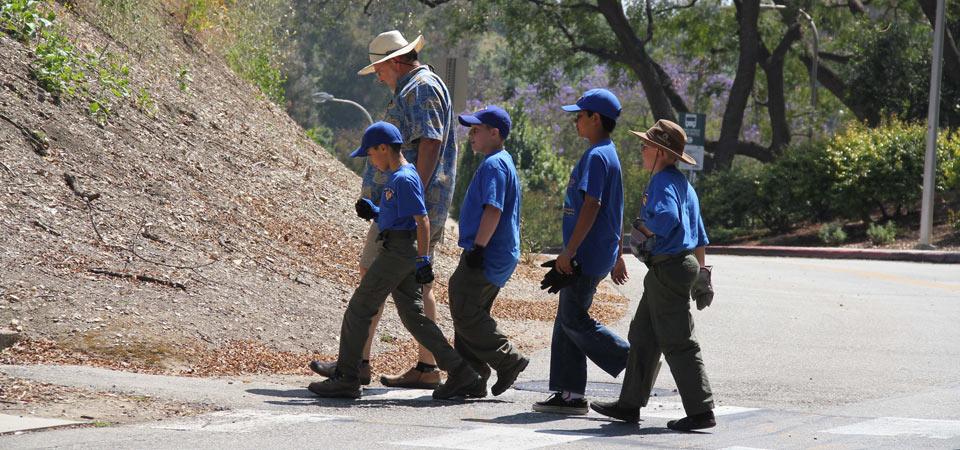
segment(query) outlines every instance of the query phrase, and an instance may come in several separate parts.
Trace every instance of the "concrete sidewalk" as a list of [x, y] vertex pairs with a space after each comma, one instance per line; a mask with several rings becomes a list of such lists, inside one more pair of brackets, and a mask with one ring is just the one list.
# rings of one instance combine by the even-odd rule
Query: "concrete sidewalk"
[[943, 264], [960, 264], [960, 252], [928, 250], [897, 250], [830, 247], [798, 247], [776, 246], [739, 246], [709, 245], [708, 254], [719, 255], [727, 255], [773, 257], [792, 257], [830, 259], [851, 259], [919, 262]]

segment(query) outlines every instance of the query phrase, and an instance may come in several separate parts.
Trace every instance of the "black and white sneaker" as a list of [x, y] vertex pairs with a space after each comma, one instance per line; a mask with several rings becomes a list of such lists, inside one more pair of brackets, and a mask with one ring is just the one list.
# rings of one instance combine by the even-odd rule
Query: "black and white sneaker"
[[534, 403], [533, 410], [537, 412], [574, 415], [588, 415], [589, 407], [588, 401], [584, 398], [564, 400], [561, 392], [556, 392], [550, 396], [547, 400]]

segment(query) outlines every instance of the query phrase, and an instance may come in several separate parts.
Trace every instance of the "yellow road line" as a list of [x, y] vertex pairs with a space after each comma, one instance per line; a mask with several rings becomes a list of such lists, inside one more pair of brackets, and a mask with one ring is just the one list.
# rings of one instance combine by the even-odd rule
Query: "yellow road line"
[[880, 272], [861, 270], [844, 267], [828, 266], [811, 264], [793, 263], [794, 265], [812, 269], [823, 270], [827, 270], [835, 272], [843, 272], [858, 275], [864, 277], [905, 284], [945, 290], [952, 292], [960, 292], [960, 283], [948, 283], [936, 282]]

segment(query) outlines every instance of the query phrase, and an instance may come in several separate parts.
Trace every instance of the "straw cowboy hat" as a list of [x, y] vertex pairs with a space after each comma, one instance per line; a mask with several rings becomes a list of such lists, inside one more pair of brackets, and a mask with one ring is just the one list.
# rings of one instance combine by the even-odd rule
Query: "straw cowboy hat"
[[684, 162], [693, 165], [697, 165], [697, 161], [688, 154], [683, 151], [687, 140], [685, 132], [679, 125], [671, 121], [661, 119], [656, 122], [646, 133], [630, 130], [630, 132], [640, 137], [644, 142], [671, 153]]
[[409, 43], [397, 29], [380, 34], [371, 41], [369, 45], [369, 56], [371, 64], [361, 69], [357, 75], [366, 75], [374, 72], [374, 65], [407, 53], [414, 50], [420, 52], [424, 45], [424, 40], [422, 35], [418, 36], [414, 41]]

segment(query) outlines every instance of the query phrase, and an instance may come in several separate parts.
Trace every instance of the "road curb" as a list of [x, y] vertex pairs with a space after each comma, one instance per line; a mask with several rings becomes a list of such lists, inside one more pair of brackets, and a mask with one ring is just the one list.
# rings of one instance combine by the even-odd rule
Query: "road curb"
[[751, 246], [736, 246], [710, 245], [707, 250], [708, 254], [721, 255], [816, 258], [827, 259], [853, 259], [899, 261], [920, 262], [942, 264], [960, 264], [960, 252], [913, 250], [892, 250], [848, 248], [816, 247]]

